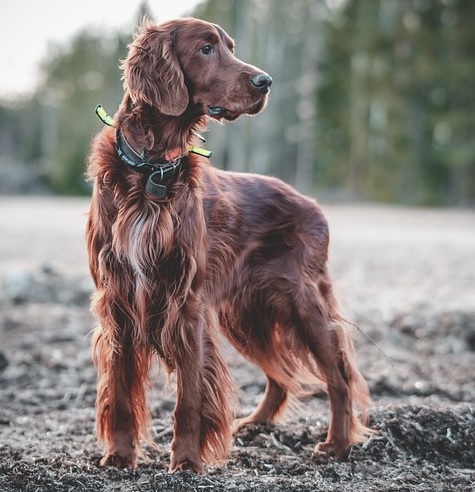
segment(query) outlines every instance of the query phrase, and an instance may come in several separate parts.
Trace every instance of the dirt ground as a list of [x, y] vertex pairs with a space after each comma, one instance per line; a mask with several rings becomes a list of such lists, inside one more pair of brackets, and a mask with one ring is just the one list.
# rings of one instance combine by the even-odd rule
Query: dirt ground
[[[90, 359], [90, 333], [93, 323], [88, 307], [91, 284], [88, 273], [83, 235], [88, 201], [83, 199], [0, 197], [0, 491], [221, 491], [474, 491], [475, 479], [475, 211], [429, 210], [357, 205], [323, 205], [331, 227], [331, 267], [343, 312], [362, 329], [354, 329], [360, 368], [368, 381], [374, 402], [371, 408], [371, 427], [378, 431], [364, 444], [353, 447], [347, 460], [326, 459], [311, 453], [315, 443], [325, 438], [328, 422], [328, 402], [324, 396], [305, 401], [280, 424], [249, 427], [236, 436], [227, 463], [208, 467], [206, 475], [197, 477], [187, 472], [167, 474], [174, 396], [157, 371], [151, 399], [153, 433], [158, 449], [145, 449], [150, 461], [143, 461], [135, 471], [98, 467], [101, 451], [94, 437], [95, 372]], [[230, 349], [223, 347], [240, 388], [240, 413], [246, 414], [254, 407], [264, 390], [264, 378]]]

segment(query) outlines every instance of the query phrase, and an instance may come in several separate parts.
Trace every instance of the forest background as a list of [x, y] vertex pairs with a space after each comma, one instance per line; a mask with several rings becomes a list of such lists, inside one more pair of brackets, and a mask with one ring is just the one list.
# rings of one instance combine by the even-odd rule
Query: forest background
[[[198, 5], [192, 15], [221, 25], [237, 41], [237, 56], [266, 70], [274, 79], [270, 102], [265, 112], [256, 118], [241, 119], [230, 126], [211, 124], [206, 146], [214, 151], [213, 164], [226, 169], [263, 173], [280, 177], [303, 191], [327, 200], [373, 201], [411, 205], [474, 206], [475, 197], [475, 1], [466, 0], [208, 0]], [[119, 60], [125, 58], [132, 32], [105, 33], [86, 28], [67, 43], [55, 45], [41, 65], [42, 81], [28, 98], [0, 101], [0, 193], [51, 193], [67, 195], [87, 195], [91, 191], [84, 179], [85, 162], [92, 136], [102, 127], [93, 112], [99, 102], [113, 115], [123, 95]], [[137, 24], [148, 8], [145, 2], [137, 13]]]

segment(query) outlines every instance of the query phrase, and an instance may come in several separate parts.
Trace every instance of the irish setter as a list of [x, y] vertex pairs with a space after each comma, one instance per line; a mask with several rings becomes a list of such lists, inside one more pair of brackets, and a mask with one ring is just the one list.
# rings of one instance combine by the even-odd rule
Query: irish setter
[[[361, 441], [369, 431], [357, 416], [354, 404], [363, 416], [369, 399], [367, 386], [353, 360], [353, 345], [337, 306], [327, 268], [328, 225], [318, 205], [278, 179], [252, 174], [226, 172], [212, 167], [202, 151], [193, 147], [209, 118], [222, 121], [259, 113], [266, 104], [272, 80], [268, 74], [234, 57], [234, 41], [217, 25], [191, 18], [155, 25], [145, 22], [135, 36], [123, 65], [124, 96], [111, 128], [105, 127], [94, 140], [88, 163], [88, 176], [94, 186], [87, 227], [87, 241], [90, 269], [96, 288], [91, 307], [99, 322], [93, 336], [93, 354], [98, 373], [96, 432], [108, 448], [100, 464], [135, 468], [141, 440], [151, 441], [146, 393], [150, 386], [149, 371], [155, 356], [176, 376], [176, 401], [169, 471], [188, 469], [203, 474], [203, 464], [225, 459], [233, 432], [249, 423], [273, 422], [283, 411], [289, 396], [312, 394], [322, 382], [329, 396], [331, 412], [327, 440], [316, 445], [315, 451], [343, 456], [351, 445]], [[267, 385], [263, 399], [251, 415], [235, 421], [231, 406], [236, 388], [217, 346], [219, 332], [242, 354], [267, 374]]]

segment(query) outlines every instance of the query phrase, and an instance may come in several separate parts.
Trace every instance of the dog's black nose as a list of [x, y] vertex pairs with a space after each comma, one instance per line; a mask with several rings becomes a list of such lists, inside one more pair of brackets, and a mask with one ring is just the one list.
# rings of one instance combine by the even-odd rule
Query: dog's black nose
[[251, 82], [254, 87], [260, 92], [264, 94], [268, 92], [270, 87], [272, 83], [272, 79], [268, 74], [264, 73], [259, 73], [251, 78]]

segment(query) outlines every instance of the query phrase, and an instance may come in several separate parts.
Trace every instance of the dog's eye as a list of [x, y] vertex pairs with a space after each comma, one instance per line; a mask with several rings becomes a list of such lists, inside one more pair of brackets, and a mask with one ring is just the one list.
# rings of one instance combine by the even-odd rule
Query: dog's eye
[[200, 49], [201, 53], [207, 56], [208, 56], [214, 53], [214, 47], [211, 45], [205, 45]]

